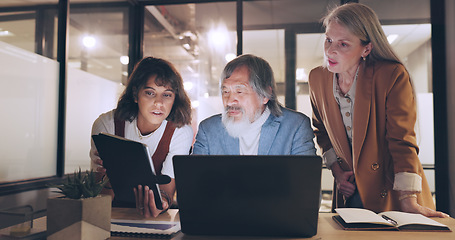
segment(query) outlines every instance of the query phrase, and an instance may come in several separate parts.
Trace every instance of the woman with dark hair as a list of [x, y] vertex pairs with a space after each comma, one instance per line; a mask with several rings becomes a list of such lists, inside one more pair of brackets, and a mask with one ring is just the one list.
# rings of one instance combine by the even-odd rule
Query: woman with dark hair
[[313, 124], [317, 141], [322, 150], [324, 162], [332, 172], [335, 180], [333, 195], [333, 208], [349, 207], [364, 208], [379, 212], [395, 210], [432, 216], [445, 217], [444, 213], [435, 211], [435, 205], [421, 164], [418, 157], [418, 148], [414, 128], [416, 120], [416, 97], [409, 74], [390, 46], [374, 11], [366, 5], [355, 3], [349, 3], [335, 8], [324, 19], [324, 23], [326, 39], [324, 45], [324, 65], [311, 70], [309, 77], [310, 97], [313, 110]]
[[[171, 177], [171, 183], [160, 185], [161, 193], [163, 200], [163, 210], [157, 209], [154, 203], [154, 193], [148, 186], [139, 186], [134, 189], [136, 196], [136, 207], [140, 213], [147, 217], [156, 216], [168, 209], [171, 204], [175, 191], [175, 185], [172, 156], [189, 154], [193, 139], [193, 131], [191, 125], [191, 108], [190, 101], [183, 87], [183, 81], [180, 75], [171, 63], [159, 58], [148, 57], [141, 60], [135, 67], [128, 81], [127, 85], [118, 102], [117, 108], [101, 115], [95, 121], [92, 128], [92, 135], [104, 132], [121, 136], [128, 139], [144, 143], [149, 147], [156, 173]], [[102, 162], [92, 140], [90, 153], [92, 169], [104, 174], [105, 170], [102, 166]], [[116, 202], [113, 192], [108, 188], [105, 192], [114, 196], [114, 206]]]

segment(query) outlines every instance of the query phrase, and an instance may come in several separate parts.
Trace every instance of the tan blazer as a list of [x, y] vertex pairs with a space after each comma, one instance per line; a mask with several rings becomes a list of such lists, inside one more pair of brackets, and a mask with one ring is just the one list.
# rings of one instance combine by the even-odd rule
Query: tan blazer
[[[434, 209], [435, 207], [423, 169], [418, 157], [418, 148], [414, 128], [416, 120], [416, 104], [409, 76], [404, 66], [400, 64], [385, 62], [381, 62], [368, 66], [363, 62], [360, 67], [357, 82], [355, 98], [352, 139], [352, 151], [349, 144], [339, 107], [334, 97], [333, 90], [333, 73], [329, 72], [326, 68], [318, 67], [312, 70], [309, 76], [310, 97], [313, 110], [313, 124], [317, 141], [323, 152], [333, 147], [337, 155], [341, 159], [340, 164], [344, 170], [353, 170], [355, 175], [358, 190], [365, 208], [378, 212], [392, 210], [400, 210], [399, 193], [393, 190], [394, 177], [395, 173], [404, 172], [415, 173], [422, 177], [422, 192], [418, 194], [417, 200], [419, 204]], [[333, 208], [343, 207], [344, 203], [334, 186]]]

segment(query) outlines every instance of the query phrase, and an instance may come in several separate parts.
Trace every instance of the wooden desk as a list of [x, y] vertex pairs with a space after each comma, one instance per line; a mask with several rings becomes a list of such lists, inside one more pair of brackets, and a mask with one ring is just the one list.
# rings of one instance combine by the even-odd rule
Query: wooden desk
[[[394, 231], [346, 231], [341, 229], [332, 219], [333, 213], [320, 213], [319, 215], [318, 230], [318, 234], [310, 238], [303, 238], [301, 239], [336, 240], [363, 240], [367, 239], [372, 240], [376, 239], [393, 240], [395, 239], [400, 240], [430, 240], [435, 239], [439, 240], [446, 239], [455, 240], [455, 218], [432, 218], [435, 220], [444, 224], [448, 225], [453, 232], [416, 232]], [[199, 236], [185, 235], [181, 232], [171, 239], [176, 240], [207, 240], [211, 239], [228, 240], [255, 239], [261, 239], [280, 240], [280, 238], [252, 237]], [[142, 217], [136, 213], [136, 209], [128, 209], [114, 208], [112, 212], [112, 218], [142, 219]], [[155, 220], [164, 221], [172, 219], [170, 214], [165, 213]], [[123, 240], [130, 239], [132, 238], [112, 237], [109, 239], [118, 240]], [[178, 219], [178, 213], [175, 218]]]
[[[377, 239], [382, 240], [434, 240], [432, 239], [443, 240], [447, 239], [454, 240], [455, 238], [455, 218], [432, 218], [435, 220], [444, 224], [448, 225], [453, 232], [416, 232], [394, 231], [346, 231], [341, 229], [332, 219], [333, 213], [319, 213], [318, 234], [310, 238], [302, 238], [302, 240], [310, 239], [321, 240], [373, 240]], [[198, 236], [186, 235], [180, 232], [171, 239], [174, 240], [210, 240], [214, 239], [221, 240], [241, 240], [245, 239], [266, 240], [280, 240], [285, 238], [250, 237], [244, 237], [240, 236], [236, 237], [220, 236]], [[113, 208], [112, 213], [112, 218], [123, 219], [145, 219], [137, 213], [135, 209], [117, 208]], [[174, 214], [176, 210], [170, 210], [170, 213], [165, 213], [156, 218], [149, 218], [158, 221], [179, 221], [179, 214]], [[46, 221], [46, 217], [42, 217], [34, 220], [34, 226], [42, 226], [45, 230]], [[110, 237], [111, 240], [153, 239], [155, 238], [142, 238], [120, 237]], [[44, 239], [45, 236], [41, 236], [36, 239]], [[292, 238], [293, 240], [297, 240], [296, 238]]]

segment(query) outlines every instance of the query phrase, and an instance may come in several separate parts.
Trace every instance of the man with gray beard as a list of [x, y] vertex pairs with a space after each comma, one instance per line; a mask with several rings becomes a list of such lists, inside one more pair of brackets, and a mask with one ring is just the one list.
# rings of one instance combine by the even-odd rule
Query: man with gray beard
[[193, 149], [193, 154], [208, 155], [315, 155], [316, 151], [313, 140], [314, 136], [308, 117], [301, 113], [282, 107], [277, 100], [276, 91], [276, 86], [272, 70], [268, 62], [259, 57], [251, 55], [242, 55], [229, 62], [224, 69], [221, 78], [221, 90], [224, 109], [223, 113], [215, 115], [204, 120], [200, 123]]

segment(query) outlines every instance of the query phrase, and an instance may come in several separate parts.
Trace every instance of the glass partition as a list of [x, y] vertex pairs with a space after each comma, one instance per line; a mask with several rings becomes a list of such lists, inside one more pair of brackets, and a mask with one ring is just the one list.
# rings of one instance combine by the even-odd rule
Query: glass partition
[[128, 56], [128, 8], [126, 7], [97, 7], [79, 7], [70, 5], [70, 9], [68, 67], [82, 70], [112, 81], [121, 83], [125, 83], [128, 75], [127, 70], [127, 65], [129, 61]]
[[[0, 72], [1, 91], [0, 111], [3, 117], [1, 130], [2, 130], [0, 150], [0, 183], [18, 181], [28, 179], [56, 176], [57, 159], [56, 161], [57, 146], [58, 78], [59, 64], [49, 56], [42, 53], [44, 49], [52, 49], [57, 25], [53, 24], [56, 18], [56, 12], [51, 9], [42, 8], [38, 10], [5, 12], [0, 13], [0, 64], [3, 68]], [[48, 14], [39, 25], [36, 19], [44, 12]], [[41, 50], [37, 46], [37, 42], [40, 35], [42, 40]]]
[[58, 83], [58, 70], [59, 64], [55, 61], [0, 41], [0, 64], [5, 71], [0, 71], [0, 81], [2, 86], [0, 90], [0, 112], [2, 112], [2, 123], [0, 139], [0, 166], [0, 183], [35, 178], [52, 176], [56, 175], [57, 129]]
[[100, 114], [116, 108], [118, 97], [125, 87], [121, 84], [78, 69], [68, 68], [67, 93], [66, 130], [65, 173], [72, 173], [80, 167], [82, 169], [90, 169], [90, 159], [89, 155], [91, 135], [91, 128], [94, 121]]
[[[278, 29], [274, 30], [245, 30], [243, 33], [244, 42], [243, 45], [243, 50], [245, 54], [252, 54], [263, 58], [268, 61], [272, 68], [274, 72], [275, 79], [278, 85], [282, 86], [285, 81], [285, 64], [284, 29]], [[285, 93], [281, 87], [278, 95], [282, 95]], [[281, 101], [283, 104], [285, 103]]]
[[35, 19], [36, 15], [35, 11], [29, 11], [27, 12], [16, 12], [0, 13], [0, 41], [7, 43], [27, 51], [31, 52], [35, 52]]
[[193, 126], [195, 131], [199, 122], [209, 116], [221, 112], [222, 104], [220, 96], [219, 78], [226, 63], [236, 56], [236, 41], [235, 2], [227, 2], [225, 3], [203, 3], [172, 5], [146, 6], [145, 13], [144, 38], [144, 56], [151, 56], [163, 58], [174, 64], [182, 75], [186, 89], [192, 102], [193, 112]]
[[92, 124], [99, 115], [115, 108], [119, 96], [123, 90], [128, 75], [127, 68], [129, 60], [128, 55], [128, 7], [82, 7], [70, 5], [68, 69], [67, 74], [66, 125], [65, 162], [65, 173], [72, 173], [79, 168], [90, 169], [90, 159], [89, 155]]

